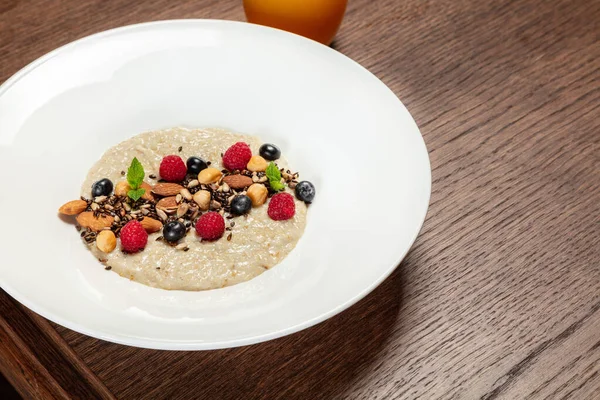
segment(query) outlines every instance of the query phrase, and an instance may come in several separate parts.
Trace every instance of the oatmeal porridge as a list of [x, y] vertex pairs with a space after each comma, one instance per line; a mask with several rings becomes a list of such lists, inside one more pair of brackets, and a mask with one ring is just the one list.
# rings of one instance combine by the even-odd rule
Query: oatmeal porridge
[[195, 129], [174, 128], [139, 134], [107, 150], [91, 169], [81, 188], [81, 199], [65, 204], [59, 212], [77, 216], [78, 228], [87, 247], [104, 266], [124, 277], [152, 287], [173, 290], [205, 290], [225, 287], [249, 280], [278, 264], [293, 250], [303, 233], [306, 224], [307, 206], [314, 198], [314, 186], [307, 181], [299, 182], [297, 173], [291, 170], [278, 148], [270, 144], [262, 144], [257, 137], [233, 133], [219, 129]]

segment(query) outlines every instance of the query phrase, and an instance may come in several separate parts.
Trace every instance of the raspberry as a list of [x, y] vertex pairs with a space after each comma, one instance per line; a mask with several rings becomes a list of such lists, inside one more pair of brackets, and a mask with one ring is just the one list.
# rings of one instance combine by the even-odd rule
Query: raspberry
[[184, 180], [186, 176], [187, 172], [187, 168], [185, 163], [179, 156], [175, 155], [168, 155], [163, 158], [160, 165], [159, 172], [162, 179], [169, 182], [180, 182]]
[[223, 164], [225, 168], [231, 171], [236, 170], [242, 170], [246, 169], [246, 167], [252, 156], [251, 150], [247, 144], [243, 142], [237, 142], [228, 149], [223, 156]]
[[286, 220], [292, 218], [295, 214], [295, 206], [294, 197], [288, 193], [280, 193], [273, 196], [270, 201], [268, 207], [268, 214], [271, 219], [276, 220]]
[[136, 220], [132, 220], [123, 227], [120, 232], [121, 245], [124, 252], [130, 253], [134, 253], [143, 250], [147, 244], [148, 236], [147, 232], [145, 231], [140, 222]]
[[195, 227], [197, 233], [202, 239], [207, 240], [215, 240], [220, 238], [223, 234], [225, 230], [225, 222], [223, 218], [219, 213], [215, 212], [209, 212], [202, 215], [198, 220]]

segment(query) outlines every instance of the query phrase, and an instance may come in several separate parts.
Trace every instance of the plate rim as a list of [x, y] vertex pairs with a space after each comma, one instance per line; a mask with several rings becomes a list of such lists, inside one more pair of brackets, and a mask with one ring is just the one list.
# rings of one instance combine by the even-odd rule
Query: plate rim
[[251, 345], [283, 337], [311, 327], [332, 317], [353, 306], [373, 291], [396, 270], [412, 248], [422, 229], [428, 213], [431, 198], [432, 178], [431, 164], [426, 144], [420, 129], [413, 117], [397, 95], [381, 80], [381, 79], [357, 62], [344, 54], [320, 43], [296, 34], [278, 29], [240, 21], [213, 19], [199, 19], [189, 18], [152, 21], [133, 24], [113, 28], [88, 35], [63, 45], [39, 57], [20, 69], [0, 85], [0, 97], [12, 86], [49, 60], [74, 46], [83, 42], [138, 29], [155, 26], [187, 24], [199, 24], [250, 26], [254, 29], [271, 31], [278, 35], [290, 35], [329, 49], [376, 79], [386, 90], [392, 94], [409, 115], [417, 130], [425, 153], [427, 185], [424, 202], [425, 206], [419, 219], [420, 221], [412, 233], [410, 243], [389, 269], [370, 285], [343, 303], [334, 308], [313, 318], [286, 328], [275, 331], [269, 333], [222, 341], [188, 341], [142, 338], [128, 335], [116, 334], [108, 334], [88, 328], [76, 322], [66, 320], [46, 310], [43, 305], [33, 304], [16, 289], [2, 279], [0, 287], [14, 299], [32, 311], [53, 322], [84, 335], [114, 343], [135, 347], [162, 350], [190, 351], [197, 350], [213, 350]]

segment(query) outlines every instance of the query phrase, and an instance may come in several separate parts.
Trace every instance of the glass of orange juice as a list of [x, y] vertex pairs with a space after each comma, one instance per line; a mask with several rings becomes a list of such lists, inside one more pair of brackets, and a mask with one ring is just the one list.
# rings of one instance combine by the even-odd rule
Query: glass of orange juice
[[295, 33], [312, 39], [327, 45], [331, 43], [341, 24], [348, 0], [243, 0], [244, 8], [248, 22], [265, 25]]

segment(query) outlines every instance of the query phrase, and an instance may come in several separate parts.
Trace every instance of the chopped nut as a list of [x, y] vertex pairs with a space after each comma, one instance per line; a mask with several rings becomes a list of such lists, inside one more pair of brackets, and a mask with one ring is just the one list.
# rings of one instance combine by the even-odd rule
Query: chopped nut
[[117, 242], [115, 234], [110, 230], [103, 230], [97, 235], [96, 240], [96, 245], [99, 250], [105, 253], [110, 253], [116, 248]]
[[222, 205], [217, 201], [213, 200], [212, 202], [211, 200], [210, 207], [213, 209], [220, 209]]
[[268, 165], [267, 161], [264, 158], [259, 155], [253, 155], [247, 165], [247, 169], [250, 171], [256, 172], [260, 172], [265, 171]]
[[176, 201], [178, 204], [181, 203], [183, 198], [181, 194], [177, 194], [176, 197]]
[[193, 188], [198, 186], [199, 185], [199, 181], [197, 180], [193, 180], [189, 182], [187, 186], [189, 187], [187, 188]]
[[205, 211], [209, 209], [211, 197], [211, 193], [209, 191], [205, 190], [201, 190], [196, 193], [195, 193], [193, 197], [193, 201], [198, 205], [200, 209]]
[[130, 189], [130, 186], [127, 181], [121, 181], [116, 184], [115, 189], [115, 195], [125, 197]]
[[92, 203], [91, 206], [90, 206], [93, 211], [97, 211], [100, 207], [97, 203]]
[[221, 178], [222, 174], [222, 172], [216, 168], [212, 167], [210, 167], [203, 170], [199, 173], [198, 178], [199, 183], [204, 184], [210, 184], [216, 182]]
[[180, 195], [184, 198], [189, 201], [191, 201], [193, 197], [189, 190], [184, 188], [180, 191]]
[[159, 218], [165, 221], [168, 219], [168, 216], [163, 210], [157, 209], [156, 212]]
[[144, 189], [145, 191], [143, 195], [142, 194], [142, 199], [153, 202], [155, 201], [155, 199], [152, 193], [152, 186], [146, 182], [142, 182], [142, 185], [141, 183], [140, 188]]
[[230, 187], [229, 186], [225, 181], [220, 188], [222, 192], [228, 192], [230, 191]]
[[189, 206], [188, 203], [183, 203], [178, 207], [177, 212], [177, 217], [180, 218], [184, 216], [188, 211], [189, 210]]
[[267, 181], [268, 179], [268, 177], [267, 176], [263, 176], [261, 177], [260, 177], [258, 181], [259, 183], [263, 183]]
[[266, 202], [268, 194], [268, 190], [263, 184], [255, 183], [248, 188], [247, 195], [251, 200], [254, 207], [257, 207], [262, 205]]
[[99, 196], [94, 199], [94, 202], [100, 204], [104, 202], [105, 200], [106, 202], [107, 196]]

